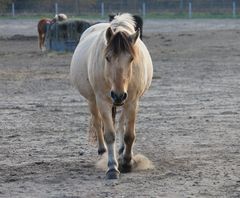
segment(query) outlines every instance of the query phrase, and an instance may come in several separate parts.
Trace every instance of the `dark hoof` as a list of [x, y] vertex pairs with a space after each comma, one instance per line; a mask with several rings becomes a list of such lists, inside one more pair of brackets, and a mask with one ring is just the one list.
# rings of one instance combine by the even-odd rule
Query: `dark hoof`
[[119, 177], [119, 173], [120, 175], [119, 171], [112, 169], [113, 170], [108, 170], [108, 172], [106, 174], [106, 179], [118, 179]]
[[132, 171], [134, 167], [135, 163], [135, 161], [131, 158], [125, 159], [127, 158], [121, 157], [118, 159], [119, 164], [118, 168], [121, 173], [127, 173]]
[[106, 151], [106, 149], [104, 148], [100, 149], [98, 149], [98, 155], [103, 155]]
[[119, 164], [119, 168], [118, 166], [120, 172], [123, 173], [127, 173], [132, 171], [133, 165], [130, 163], [126, 164]]

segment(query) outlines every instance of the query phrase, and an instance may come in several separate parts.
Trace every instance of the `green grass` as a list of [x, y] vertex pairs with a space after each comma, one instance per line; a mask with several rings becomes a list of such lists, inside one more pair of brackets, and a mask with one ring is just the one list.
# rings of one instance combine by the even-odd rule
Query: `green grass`
[[[162, 13], [150, 13], [145, 16], [146, 19], [188, 19], [189, 17], [188, 13], [186, 12], [166, 12]], [[191, 19], [233, 19], [232, 13], [209, 13], [193, 12], [192, 15]], [[235, 18], [240, 18], [240, 14], [239, 16], [237, 13]]]
[[[190, 17], [189, 16], [187, 12], [164, 12], [160, 13], [152, 12], [147, 14], [144, 18], [147, 19], [187, 19]], [[192, 19], [233, 19], [232, 13], [228, 13], [210, 12], [193, 12], [192, 15]], [[12, 15], [4, 16], [0, 16], [0, 20], [9, 19], [32, 19], [49, 18], [53, 18], [55, 14], [44, 13], [40, 15], [38, 14], [25, 14], [17, 15], [14, 17], [10, 16]], [[79, 15], [73, 15], [66, 13], [71, 19], [93, 20], [108, 20], [108, 14], [107, 14], [103, 17], [98, 13], [90, 13]], [[235, 18], [240, 18], [240, 14], [237, 13]]]
[[33, 19], [48, 18], [52, 18], [54, 17], [48, 14], [45, 15], [18, 15], [14, 16], [14, 17], [9, 15], [7, 16], [0, 16], [0, 20], [5, 19]]
[[177, 13], [169, 12], [166, 12], [162, 13], [150, 13], [145, 16], [146, 19], [169, 19], [188, 18], [188, 15], [185, 13]]
[[[28, 20], [33, 19], [49, 18], [53, 18], [54, 16], [54, 14], [45, 13], [47, 14], [36, 15], [32, 14], [32, 15], [29, 14], [25, 15], [23, 14], [19, 15], [15, 15], [14, 17], [10, 15], [2, 16], [0, 16], [0, 20], [9, 19], [30, 19]], [[72, 16], [74, 15], [67, 14], [68, 18], [73, 19], [92, 20], [107, 19], [108, 19], [108, 15], [106, 15], [103, 17], [102, 17], [98, 14], [94, 14], [94, 13], [92, 14], [76, 15]]]

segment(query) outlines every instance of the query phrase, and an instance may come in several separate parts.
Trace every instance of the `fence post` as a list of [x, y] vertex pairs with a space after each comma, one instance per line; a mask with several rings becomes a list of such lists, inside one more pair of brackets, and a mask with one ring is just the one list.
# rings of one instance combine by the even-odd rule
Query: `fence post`
[[104, 15], [104, 2], [101, 2], [101, 16], [103, 19]]
[[12, 17], [15, 17], [15, 5], [16, 4], [12, 3]]
[[192, 3], [193, 2], [189, 1], [189, 17], [191, 20], [192, 16]]
[[183, 0], [180, 0], [180, 10], [182, 13], [183, 9]]
[[235, 0], [233, 0], [232, 3], [232, 7], [233, 11], [232, 9], [232, 15], [234, 19], [236, 16], [236, 4]]
[[146, 6], [145, 2], [143, 2], [142, 7], [142, 14], [144, 18], [146, 15]]
[[55, 13], [57, 16], [58, 12], [58, 3], [55, 3]]

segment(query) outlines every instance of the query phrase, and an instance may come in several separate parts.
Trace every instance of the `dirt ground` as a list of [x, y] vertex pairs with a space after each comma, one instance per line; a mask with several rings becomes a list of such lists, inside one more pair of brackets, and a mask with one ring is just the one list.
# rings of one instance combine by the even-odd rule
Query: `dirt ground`
[[144, 30], [144, 40], [152, 56], [154, 67], [154, 77], [151, 87], [141, 100], [137, 123], [137, 138], [134, 149], [135, 154], [140, 153], [149, 158], [155, 166], [154, 170], [138, 171], [122, 175], [118, 181], [109, 181], [105, 179], [105, 171], [96, 169], [95, 164], [99, 159], [96, 146], [89, 145], [87, 132], [88, 128], [89, 115], [86, 102], [70, 84], [68, 74], [72, 53], [40, 52], [37, 45], [36, 30], [37, 21], [23, 20], [0, 20], [0, 163], [0, 197], [35, 198], [50, 197], [54, 198], [89, 197], [167, 197], [171, 198], [186, 197], [225, 197], [229, 198], [240, 197], [240, 24], [238, 20], [175, 20], [145, 21]]

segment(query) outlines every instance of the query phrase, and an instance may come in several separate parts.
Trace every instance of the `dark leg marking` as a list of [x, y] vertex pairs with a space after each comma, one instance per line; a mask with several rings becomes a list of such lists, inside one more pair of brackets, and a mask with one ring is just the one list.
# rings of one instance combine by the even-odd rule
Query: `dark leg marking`
[[112, 117], [113, 123], [115, 126], [116, 113], [116, 106], [113, 106], [112, 109]]
[[130, 159], [127, 159], [122, 156], [122, 158], [119, 158], [119, 166], [118, 168], [120, 172], [125, 173], [131, 172], [133, 167], [133, 161], [130, 157]]
[[124, 149], [124, 145], [122, 145], [119, 150], [119, 155], [121, 155], [123, 153]]
[[106, 151], [106, 149], [104, 148], [100, 148], [102, 149], [98, 149], [98, 155], [101, 155], [105, 153]]

